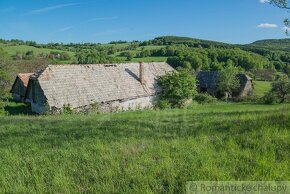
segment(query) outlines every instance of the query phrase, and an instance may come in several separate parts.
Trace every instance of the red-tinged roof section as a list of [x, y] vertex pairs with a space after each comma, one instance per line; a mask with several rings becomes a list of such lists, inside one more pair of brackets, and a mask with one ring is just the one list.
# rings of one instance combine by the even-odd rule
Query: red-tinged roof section
[[29, 79], [32, 74], [33, 76], [33, 73], [21, 73], [19, 74], [18, 75], [19, 78], [23, 83], [26, 88], [28, 85]]

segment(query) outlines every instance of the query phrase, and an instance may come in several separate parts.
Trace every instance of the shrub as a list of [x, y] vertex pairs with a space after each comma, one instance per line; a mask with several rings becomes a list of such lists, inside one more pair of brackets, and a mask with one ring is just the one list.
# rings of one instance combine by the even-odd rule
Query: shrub
[[234, 101], [237, 102], [251, 102], [255, 103], [256, 102], [260, 102], [261, 100], [262, 99], [258, 97], [260, 96], [255, 95], [253, 92], [251, 92], [246, 96], [240, 96], [236, 98], [234, 98]]
[[234, 63], [230, 60], [226, 63], [228, 63], [228, 66], [223, 69], [219, 72], [218, 81], [218, 88], [220, 93], [224, 94], [225, 99], [227, 102], [228, 98], [231, 98], [234, 91], [235, 91], [239, 88], [240, 84], [237, 75], [239, 73], [239, 69], [232, 64]]
[[130, 51], [126, 52], [122, 52], [120, 55], [120, 56], [125, 57], [126, 57], [127, 62], [128, 61], [132, 60], [135, 56], [136, 55], [132, 52], [128, 52]]
[[3, 101], [1, 99], [0, 102], [0, 115], [6, 114], [5, 113], [5, 111], [4, 106], [5, 106]]
[[9, 90], [10, 90], [13, 83], [14, 74], [15, 70], [15, 66], [14, 65], [9, 58], [9, 56], [7, 52], [3, 51], [4, 50], [0, 48], [0, 98], [2, 98], [2, 99], [10, 96]]
[[98, 103], [95, 103], [91, 104], [89, 108], [88, 113], [99, 113], [100, 109], [100, 104]]
[[271, 92], [269, 92], [265, 94], [262, 99], [261, 98], [262, 103], [267, 104], [273, 104], [277, 103], [277, 97]]
[[170, 109], [172, 107], [171, 103], [167, 100], [159, 100], [157, 106], [158, 108], [163, 110], [166, 109]]
[[233, 100], [236, 102], [254, 102], [252, 103], [256, 102], [259, 102], [261, 100], [258, 96], [254, 95], [251, 95], [247, 96], [239, 97]]
[[22, 59], [26, 60], [30, 60], [34, 58], [34, 54], [33, 50], [29, 50], [31, 51], [28, 51], [24, 53], [23, 52]]
[[65, 105], [63, 107], [63, 112], [62, 113], [66, 115], [73, 114], [73, 110], [69, 104]]
[[196, 95], [194, 99], [194, 100], [200, 104], [210, 104], [218, 102], [216, 101], [218, 100], [214, 97], [209, 95], [210, 94], [205, 93], [201, 93], [197, 95]]
[[160, 96], [160, 100], [167, 100], [172, 106], [173, 107], [183, 107], [187, 101], [193, 98], [194, 98], [197, 93], [196, 86], [196, 80], [194, 76], [187, 70], [182, 70], [178, 72], [177, 71], [167, 75], [160, 77], [158, 81], [161, 88]]
[[290, 80], [288, 76], [286, 75], [279, 75], [276, 80], [272, 83], [272, 87], [271, 91], [276, 97], [279, 101], [279, 103], [283, 103], [289, 99], [290, 91]]

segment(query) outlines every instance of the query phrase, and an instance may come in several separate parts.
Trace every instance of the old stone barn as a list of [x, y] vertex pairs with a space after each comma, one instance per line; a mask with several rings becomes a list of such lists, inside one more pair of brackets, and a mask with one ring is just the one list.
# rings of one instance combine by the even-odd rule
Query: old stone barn
[[47, 111], [60, 112], [63, 108], [68, 106], [76, 111], [83, 112], [95, 107], [101, 112], [105, 112], [151, 108], [154, 104], [155, 96], [158, 91], [157, 78], [175, 70], [166, 63], [129, 63], [127, 64], [117, 64], [75, 65], [50, 65], [46, 68], [30, 77], [26, 93], [26, 99], [30, 101], [32, 107], [32, 111], [38, 113], [43, 113]]
[[[200, 92], [206, 92], [211, 95], [216, 96], [218, 95], [218, 79], [219, 73], [216, 71], [202, 71], [197, 74], [198, 88]], [[233, 97], [242, 97], [247, 96], [251, 93], [253, 89], [253, 85], [252, 78], [245, 74], [239, 74], [237, 75], [240, 82], [240, 86], [238, 90], [237, 91], [233, 93]]]
[[12, 87], [11, 93], [12, 93], [13, 100], [18, 101], [23, 101], [25, 100], [25, 96], [29, 80], [31, 75], [33, 75], [33, 73], [19, 73], [16, 78]]

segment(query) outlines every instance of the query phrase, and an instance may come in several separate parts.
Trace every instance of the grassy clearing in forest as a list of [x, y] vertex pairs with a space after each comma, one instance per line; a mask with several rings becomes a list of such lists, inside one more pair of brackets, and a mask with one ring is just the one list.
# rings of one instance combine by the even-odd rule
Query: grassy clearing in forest
[[181, 193], [185, 192], [186, 181], [209, 180], [289, 180], [290, 128], [290, 105], [216, 104], [218, 105], [196, 105], [189, 109], [116, 113], [112, 114], [88, 115], [25, 116], [0, 116], [0, 193], [45, 193], [76, 193], [80, 192], [95, 193], [146, 193], [150, 192]]
[[263, 97], [265, 94], [271, 90], [271, 82], [267, 81], [254, 81], [254, 94], [259, 97]]
[[74, 54], [73, 52], [58, 50], [55, 49], [39, 48], [31, 46], [23, 45], [12, 46], [10, 45], [0, 44], [0, 48], [4, 48], [2, 49], [7, 52], [10, 56], [14, 55], [18, 52], [23, 53], [25, 53], [29, 51], [33, 51], [34, 55], [38, 56], [39, 55], [45, 53], [43, 54], [48, 54], [53, 51], [58, 52], [64, 52], [68, 53], [71, 58], [72, 56], [73, 58]]

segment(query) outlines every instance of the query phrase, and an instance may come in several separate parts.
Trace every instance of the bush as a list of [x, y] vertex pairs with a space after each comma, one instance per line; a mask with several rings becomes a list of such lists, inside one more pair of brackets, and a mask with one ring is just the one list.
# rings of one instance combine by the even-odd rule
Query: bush
[[216, 101], [218, 100], [214, 97], [209, 95], [210, 94], [205, 93], [201, 93], [197, 95], [196, 95], [194, 99], [194, 100], [200, 104], [210, 104], [218, 102]]
[[167, 100], [159, 100], [157, 106], [157, 108], [164, 110], [165, 109], [170, 109], [172, 107], [171, 103]]
[[256, 102], [260, 102], [261, 100], [261, 98], [256, 95], [252, 92], [251, 92], [246, 96], [240, 96], [236, 98], [234, 98], [234, 101], [237, 102], [251, 102], [255, 103]]
[[218, 78], [218, 89], [221, 94], [223, 94], [226, 101], [230, 98], [232, 98], [233, 93], [239, 89], [240, 83], [238, 76], [239, 71], [238, 67], [234, 66], [233, 62], [230, 60], [228, 60], [227, 63], [227, 67], [223, 68], [219, 73]]
[[24, 53], [23, 52], [22, 59], [26, 60], [30, 60], [34, 58], [34, 54], [33, 50], [29, 50], [31, 51], [26, 51], [28, 52]]
[[262, 103], [267, 104], [273, 104], [277, 103], [277, 97], [271, 92], [267, 92], [269, 93], [266, 93], [262, 99], [261, 98]]
[[3, 51], [4, 50], [0, 48], [0, 98], [2, 98], [2, 99], [10, 96], [9, 90], [10, 90], [13, 83], [15, 68], [14, 70], [15, 66], [14, 65], [9, 58], [9, 56], [7, 52]]
[[4, 110], [5, 105], [3, 101], [1, 99], [0, 102], [0, 115], [4, 115], [5, 113], [5, 108]]
[[88, 113], [99, 113], [100, 109], [100, 104], [98, 103], [95, 103], [91, 104], [89, 108]]
[[128, 52], [130, 51], [126, 52], [122, 52], [120, 55], [120, 56], [125, 57], [126, 57], [127, 62], [128, 61], [132, 60], [135, 56], [136, 55], [132, 52]]
[[259, 102], [261, 100], [258, 96], [254, 95], [251, 95], [247, 96], [239, 97], [233, 100], [236, 102], [254, 102], [252, 103]]
[[62, 113], [66, 115], [73, 114], [74, 112], [70, 105], [68, 104], [69, 105], [64, 105], [63, 108], [63, 112]]
[[279, 101], [279, 103], [283, 103], [289, 100], [290, 92], [290, 80], [288, 76], [286, 75], [279, 75], [275, 81], [275, 82], [272, 83], [272, 86], [271, 93], [273, 93]]
[[182, 107], [186, 104], [185, 103], [194, 98], [197, 93], [196, 86], [196, 80], [194, 76], [187, 70], [182, 70], [179, 72], [174, 72], [170, 74], [160, 77], [158, 81], [161, 88], [161, 91], [159, 95], [160, 96], [160, 100], [165, 100], [169, 102], [174, 108], [177, 107], [177, 108]]

